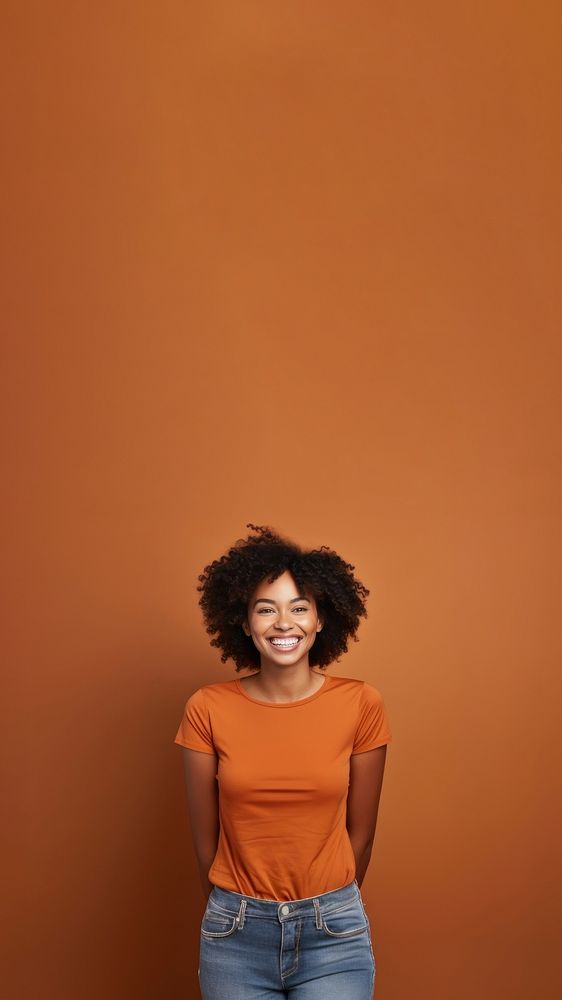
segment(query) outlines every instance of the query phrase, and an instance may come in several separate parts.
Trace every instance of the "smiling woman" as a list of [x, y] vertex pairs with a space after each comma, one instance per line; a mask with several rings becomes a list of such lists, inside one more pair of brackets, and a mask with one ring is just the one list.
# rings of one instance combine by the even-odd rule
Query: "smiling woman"
[[200, 602], [213, 645], [222, 648], [222, 660], [232, 657], [238, 671], [247, 666], [258, 668], [249, 676], [205, 685], [190, 695], [174, 742], [183, 747], [189, 809], [202, 886], [207, 902], [200, 935], [200, 984], [204, 1000], [241, 996], [324, 996], [326, 968], [330, 968], [330, 985], [352, 1000], [371, 1000], [375, 971], [370, 926], [359, 889], [371, 856], [388, 742], [392, 739], [381, 693], [363, 680], [326, 675], [323, 668], [346, 649], [366, 611], [364, 599], [369, 592], [352, 574], [354, 567], [325, 546], [307, 551], [267, 529], [249, 524], [258, 534], [237, 542], [226, 554], [208, 566], [200, 577]]

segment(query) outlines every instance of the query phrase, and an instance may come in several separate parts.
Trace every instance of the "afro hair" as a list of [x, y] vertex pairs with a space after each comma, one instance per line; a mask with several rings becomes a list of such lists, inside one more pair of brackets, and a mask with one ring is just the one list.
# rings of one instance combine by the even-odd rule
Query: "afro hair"
[[371, 593], [352, 573], [354, 567], [326, 545], [311, 550], [305, 549], [269, 528], [246, 523], [256, 534], [237, 540], [224, 555], [210, 563], [198, 577], [199, 604], [202, 609], [206, 632], [213, 637], [210, 644], [220, 649], [222, 663], [231, 657], [238, 671], [260, 665], [260, 655], [251, 637], [245, 634], [241, 625], [247, 616], [248, 603], [256, 587], [263, 581], [274, 582], [284, 571], [289, 571], [301, 593], [311, 594], [314, 598], [323, 627], [317, 636], [309, 654], [309, 666], [325, 667], [347, 651], [348, 638], [358, 641], [356, 634], [361, 617], [368, 617], [364, 599]]

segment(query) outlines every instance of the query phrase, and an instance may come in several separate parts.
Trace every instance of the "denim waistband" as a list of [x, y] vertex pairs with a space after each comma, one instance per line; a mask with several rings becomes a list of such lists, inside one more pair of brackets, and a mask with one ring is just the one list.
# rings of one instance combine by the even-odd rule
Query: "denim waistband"
[[242, 927], [246, 915], [282, 921], [299, 916], [311, 915], [316, 917], [317, 926], [321, 926], [320, 915], [328, 913], [356, 899], [361, 898], [357, 881], [355, 877], [352, 882], [337, 889], [310, 897], [281, 901], [262, 899], [214, 885], [209, 895], [208, 902], [214, 908], [236, 917]]

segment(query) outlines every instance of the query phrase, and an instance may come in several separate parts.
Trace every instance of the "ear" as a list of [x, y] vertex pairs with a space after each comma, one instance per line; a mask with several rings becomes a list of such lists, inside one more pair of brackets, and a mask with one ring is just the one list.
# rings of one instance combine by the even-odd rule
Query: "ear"
[[248, 638], [251, 634], [251, 633], [247, 620], [242, 621], [242, 627], [245, 634]]

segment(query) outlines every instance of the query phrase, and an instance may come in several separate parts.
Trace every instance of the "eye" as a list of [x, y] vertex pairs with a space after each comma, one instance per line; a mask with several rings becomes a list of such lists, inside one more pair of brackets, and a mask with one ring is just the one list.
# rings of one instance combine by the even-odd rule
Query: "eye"
[[[257, 614], [261, 614], [269, 612], [274, 610], [271, 608], [260, 608], [262, 609], [258, 609]], [[308, 612], [309, 610], [307, 607], [303, 606], [299, 606], [295, 608], [294, 607], [293, 611], [301, 611]]]

